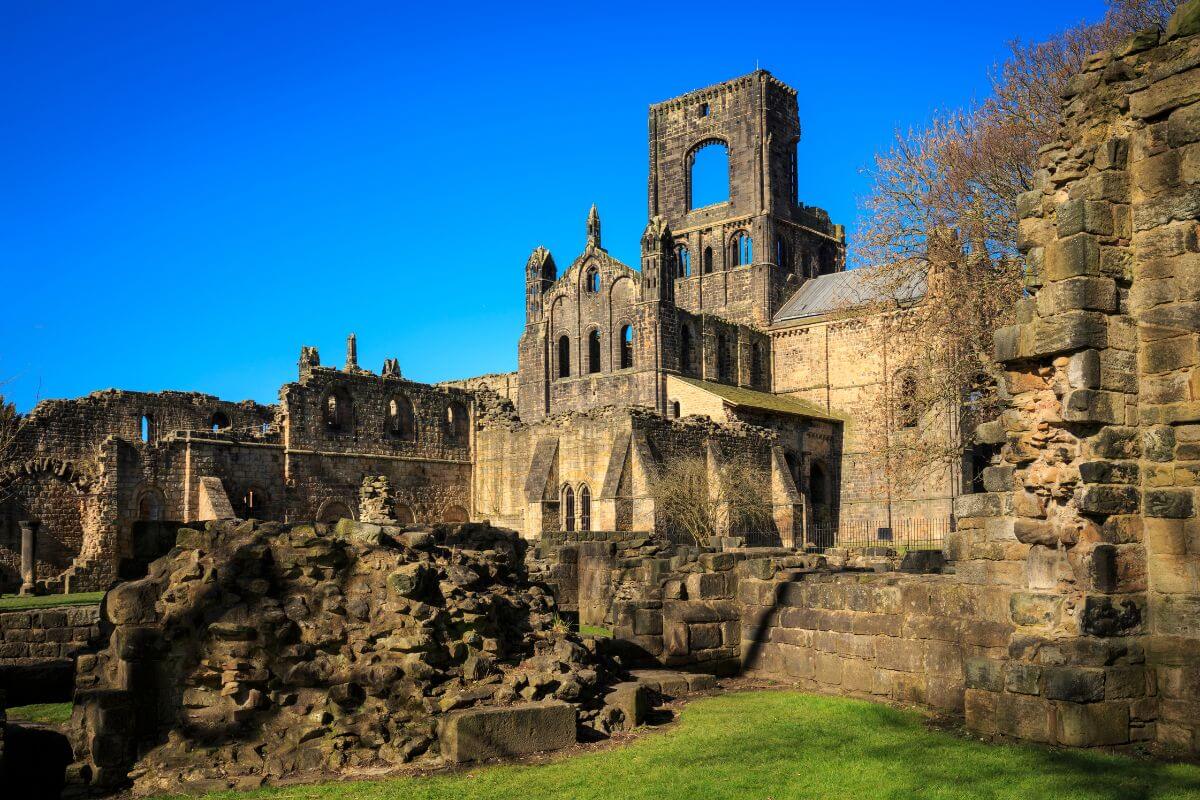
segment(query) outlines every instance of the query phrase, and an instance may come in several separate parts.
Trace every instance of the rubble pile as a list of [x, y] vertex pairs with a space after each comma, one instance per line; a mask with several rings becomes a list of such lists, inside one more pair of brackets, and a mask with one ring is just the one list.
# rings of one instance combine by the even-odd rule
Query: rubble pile
[[225, 521], [179, 532], [176, 548], [153, 564], [146, 579], [119, 585], [104, 598], [101, 624], [112, 632], [104, 651], [80, 657], [75, 718], [77, 759], [68, 777], [78, 787], [109, 789], [132, 781], [137, 794], [253, 787], [280, 776], [370, 770], [439, 757], [439, 724], [451, 710], [537, 701], [564, 701], [576, 708], [578, 722], [600, 734], [632, 724], [614, 687], [621, 679], [619, 664], [597, 653], [595, 643], [568, 632], [556, 613], [554, 597], [527, 577], [524, 542], [510, 532], [478, 524], [401, 528], [343, 520], [336, 525]]

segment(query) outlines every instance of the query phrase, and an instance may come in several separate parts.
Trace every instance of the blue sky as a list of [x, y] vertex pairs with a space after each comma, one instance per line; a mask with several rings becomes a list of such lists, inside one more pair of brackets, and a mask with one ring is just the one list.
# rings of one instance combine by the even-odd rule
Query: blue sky
[[598, 4], [406, 4], [391, 2], [52, 2], [0, 0], [0, 186], [0, 262], [5, 298], [0, 326], [0, 388], [27, 411], [38, 398], [74, 397], [100, 388], [179, 389], [274, 402], [279, 385], [293, 379], [301, 344], [318, 345], [326, 363], [341, 364], [346, 333], [357, 332], [361, 364], [373, 370], [395, 355], [407, 377], [429, 381], [514, 369], [523, 316], [523, 264], [532, 247], [546, 245], [564, 267], [584, 244], [586, 210], [597, 202], [608, 249], [634, 266], [646, 217], [647, 104], [763, 67], [797, 89], [804, 136], [800, 146], [800, 196], [854, 229], [855, 199], [867, 186], [862, 170], [898, 127], [920, 124], [934, 111], [984, 96], [988, 72], [1012, 37], [1039, 38], [1104, 10], [1102, 0], [978, 3], [949, 2]]

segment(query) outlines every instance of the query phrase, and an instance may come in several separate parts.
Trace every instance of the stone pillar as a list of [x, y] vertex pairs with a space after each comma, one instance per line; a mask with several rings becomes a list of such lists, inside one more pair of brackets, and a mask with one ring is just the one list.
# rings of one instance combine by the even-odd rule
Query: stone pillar
[[36, 576], [36, 536], [39, 522], [30, 520], [22, 520], [18, 522], [21, 532], [21, 567], [22, 585], [20, 589], [20, 595], [30, 595], [35, 592]]

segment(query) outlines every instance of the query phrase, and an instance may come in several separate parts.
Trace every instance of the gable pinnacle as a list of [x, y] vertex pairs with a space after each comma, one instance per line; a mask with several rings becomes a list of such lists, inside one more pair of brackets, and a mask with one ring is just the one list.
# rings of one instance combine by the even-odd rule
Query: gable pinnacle
[[594, 202], [589, 212], [587, 220], [587, 245], [601, 250], [601, 230], [600, 221], [596, 204]]

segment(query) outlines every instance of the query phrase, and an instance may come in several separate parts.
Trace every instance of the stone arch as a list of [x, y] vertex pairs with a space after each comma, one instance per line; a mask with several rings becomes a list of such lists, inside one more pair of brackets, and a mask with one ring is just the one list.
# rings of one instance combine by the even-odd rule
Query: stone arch
[[403, 393], [396, 393], [388, 401], [385, 411], [385, 426], [387, 434], [402, 441], [416, 441], [416, 418], [414, 405], [409, 397]]
[[561, 379], [569, 378], [571, 374], [571, 344], [569, 335], [566, 333], [560, 333], [556, 339], [556, 378]]
[[[78, 559], [95, 546], [100, 530], [97, 518], [98, 509], [93, 497], [94, 481], [90, 472], [79, 467], [73, 461], [45, 456], [12, 465], [0, 474], [0, 488], [5, 496], [0, 505], [0, 533], [9, 542], [20, 542], [18, 521], [31, 520], [38, 523], [36, 539], [37, 556], [35, 571], [38, 581], [55, 579], [70, 568]], [[13, 548], [0, 548], [0, 592], [19, 588], [20, 544]]]
[[581, 531], [588, 531], [592, 530], [592, 500], [590, 488], [586, 483], [581, 483], [578, 488], [577, 494], [579, 510], [578, 519], [578, 529]]
[[598, 266], [594, 264], [589, 264], [583, 272], [582, 289], [585, 294], [594, 296], [599, 295], [601, 288], [601, 275]]
[[806, 491], [813, 527], [813, 534], [810, 538], [819, 546], [833, 546], [836, 536], [836, 522], [833, 511], [831, 471], [823, 460], [815, 459], [810, 463]]
[[[728, 202], [732, 194], [732, 163], [730, 158], [728, 141], [718, 137], [707, 137], [694, 144], [685, 155], [685, 165], [687, 207], [689, 211], [699, 208]], [[697, 183], [701, 194], [697, 194]], [[698, 163], [700, 168], [697, 176], [697, 168]], [[719, 180], [723, 174], [724, 182]]]
[[566, 483], [561, 490], [561, 515], [564, 531], [570, 532], [575, 530], [576, 518], [576, 501], [574, 488], [570, 485]]
[[324, 394], [321, 403], [321, 417], [324, 429], [330, 433], [352, 433], [354, 428], [354, 416], [353, 401], [348, 391], [342, 387], [335, 387]]
[[634, 329], [632, 323], [628, 321], [622, 321], [617, 327], [618, 334], [616, 348], [619, 355], [618, 363], [620, 369], [628, 369], [634, 367]]
[[326, 523], [332, 523], [344, 518], [355, 519], [351, 505], [347, 502], [343, 500], [335, 498], [330, 498], [322, 502], [318, 509], [316, 516], [316, 521]]
[[894, 417], [896, 426], [900, 428], [913, 428], [917, 426], [920, 416], [917, 395], [918, 386], [915, 373], [909, 369], [902, 369], [897, 371], [893, 377]]
[[601, 334], [598, 327], [591, 327], [588, 331], [586, 336], [587, 346], [587, 371], [590, 375], [602, 372], [602, 359]]
[[466, 446], [469, 442], [470, 427], [469, 422], [469, 413], [465, 405], [458, 400], [450, 401], [446, 411], [445, 424], [445, 432], [448, 443], [459, 446]]
[[162, 521], [165, 517], [166, 502], [164, 493], [159, 487], [151, 485], [142, 488], [138, 491], [133, 507], [133, 518], [138, 521]]
[[685, 322], [680, 327], [680, 366], [679, 368], [681, 373], [689, 373], [694, 371], [696, 367], [695, 338], [695, 334], [691, 325]]
[[446, 523], [464, 523], [469, 521], [469, 516], [466, 510], [461, 505], [450, 505], [443, 510], [442, 517], [442, 521]]

